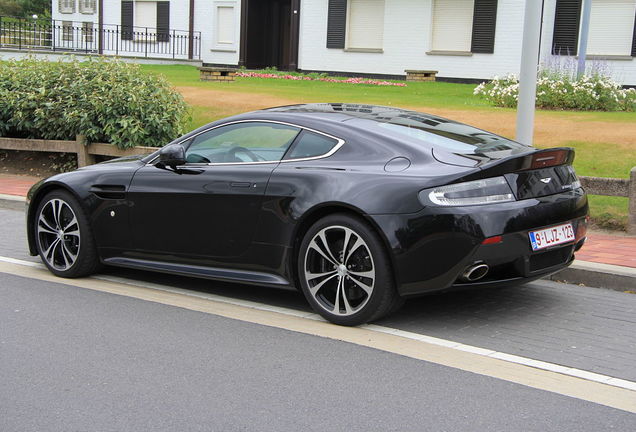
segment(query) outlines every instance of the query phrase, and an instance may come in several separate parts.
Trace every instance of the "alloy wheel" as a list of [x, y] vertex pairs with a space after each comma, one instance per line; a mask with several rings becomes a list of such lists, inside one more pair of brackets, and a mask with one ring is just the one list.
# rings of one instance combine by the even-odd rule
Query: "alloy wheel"
[[304, 277], [310, 294], [325, 311], [338, 316], [350, 316], [361, 310], [368, 302], [373, 292], [376, 278], [373, 257], [366, 242], [356, 231], [344, 226], [334, 225], [322, 229], [314, 236], [307, 247], [304, 259]]
[[78, 220], [72, 208], [64, 200], [57, 198], [53, 198], [43, 205], [38, 216], [37, 223], [37, 236], [42, 256], [51, 267], [60, 271], [65, 271], [72, 267], [78, 259], [80, 248], [80, 229]]

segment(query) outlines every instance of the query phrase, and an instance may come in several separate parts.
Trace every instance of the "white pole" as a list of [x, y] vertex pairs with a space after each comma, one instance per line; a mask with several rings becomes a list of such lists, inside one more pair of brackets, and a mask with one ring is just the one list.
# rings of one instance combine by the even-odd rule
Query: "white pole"
[[585, 73], [586, 61], [587, 46], [589, 30], [589, 26], [591, 10], [591, 0], [583, 0], [583, 7], [581, 23], [580, 36], [578, 54], [577, 77], [581, 77]]
[[533, 137], [536, 91], [537, 70], [538, 64], [540, 33], [542, 14], [542, 0], [526, 0], [524, 17], [523, 36], [520, 76], [518, 105], [517, 109], [516, 140], [525, 144], [532, 145]]

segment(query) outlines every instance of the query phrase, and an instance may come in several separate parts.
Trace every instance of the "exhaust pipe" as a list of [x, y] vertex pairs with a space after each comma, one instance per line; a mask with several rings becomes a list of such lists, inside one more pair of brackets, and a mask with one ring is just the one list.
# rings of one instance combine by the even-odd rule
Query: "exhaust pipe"
[[482, 278], [487, 274], [489, 270], [489, 266], [483, 262], [481, 263], [476, 263], [466, 268], [461, 277], [461, 279], [465, 281], [472, 282], [476, 281]]

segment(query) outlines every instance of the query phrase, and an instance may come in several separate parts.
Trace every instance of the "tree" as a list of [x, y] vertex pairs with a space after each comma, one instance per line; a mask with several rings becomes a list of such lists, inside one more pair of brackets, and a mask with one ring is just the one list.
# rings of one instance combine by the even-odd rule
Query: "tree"
[[22, 16], [23, 12], [22, 6], [20, 0], [0, 0], [0, 16]]
[[50, 14], [51, 0], [14, 0], [21, 4], [22, 10], [22, 15], [26, 17], [30, 17], [35, 14], [40, 15]]
[[0, 0], [0, 16], [7, 16], [29, 18], [33, 15], [44, 16], [50, 16], [50, 8], [51, 4], [50, 0]]

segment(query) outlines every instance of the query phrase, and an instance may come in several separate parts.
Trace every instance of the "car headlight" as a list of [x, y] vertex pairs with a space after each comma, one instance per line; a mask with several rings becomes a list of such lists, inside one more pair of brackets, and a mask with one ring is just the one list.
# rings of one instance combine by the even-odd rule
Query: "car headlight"
[[427, 197], [431, 203], [442, 206], [454, 206], [477, 205], [515, 201], [515, 199], [511, 189], [504, 177], [491, 178], [437, 187], [431, 190], [427, 190], [420, 192], [420, 200], [424, 203]]

